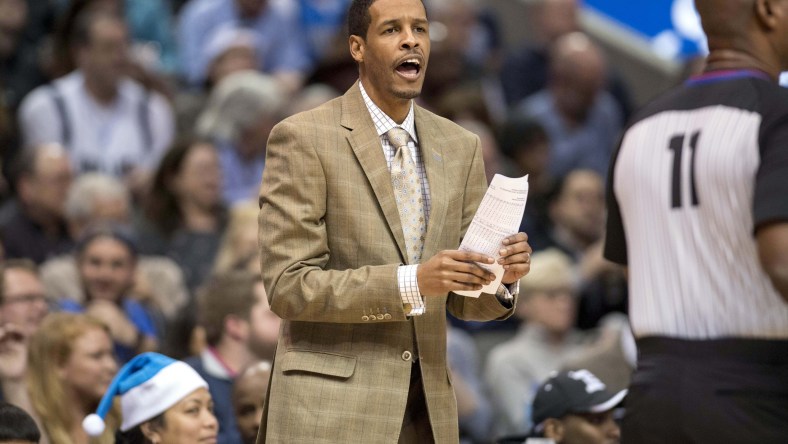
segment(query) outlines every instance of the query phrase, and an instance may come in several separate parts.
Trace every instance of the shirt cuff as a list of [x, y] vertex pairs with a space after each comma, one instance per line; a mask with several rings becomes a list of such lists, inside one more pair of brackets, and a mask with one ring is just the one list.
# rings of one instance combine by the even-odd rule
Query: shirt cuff
[[498, 288], [496, 292], [496, 296], [499, 301], [507, 305], [510, 305], [510, 303], [513, 299], [513, 296], [519, 294], [519, 280], [511, 284], [501, 284]]
[[417, 272], [418, 264], [414, 265], [407, 265], [399, 266], [397, 270], [397, 275], [399, 288], [404, 310], [407, 316], [422, 315], [425, 311], [425, 305], [422, 297], [419, 291], [417, 279]]

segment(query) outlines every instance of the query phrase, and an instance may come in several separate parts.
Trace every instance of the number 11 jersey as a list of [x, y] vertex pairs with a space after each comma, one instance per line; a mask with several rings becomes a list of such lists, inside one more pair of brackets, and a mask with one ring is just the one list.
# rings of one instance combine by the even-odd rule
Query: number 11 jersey
[[769, 223], [788, 221], [788, 91], [756, 71], [715, 71], [696, 77], [654, 101], [637, 114], [626, 130], [610, 166], [608, 181], [608, 218], [604, 257], [629, 267], [630, 318], [636, 336], [664, 336], [687, 339], [709, 339], [726, 337], [788, 339], [788, 306], [776, 291], [760, 265], [754, 235], [759, 228]]

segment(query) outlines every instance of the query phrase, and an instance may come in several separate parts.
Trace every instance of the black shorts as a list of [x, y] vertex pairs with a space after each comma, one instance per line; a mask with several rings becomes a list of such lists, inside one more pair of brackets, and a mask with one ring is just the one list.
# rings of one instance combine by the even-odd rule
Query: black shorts
[[626, 411], [622, 427], [622, 442], [626, 444], [740, 443], [767, 444], [788, 444], [788, 341], [737, 339], [705, 340], [685, 340], [660, 337], [649, 337], [638, 340], [638, 367], [634, 374], [626, 402]]

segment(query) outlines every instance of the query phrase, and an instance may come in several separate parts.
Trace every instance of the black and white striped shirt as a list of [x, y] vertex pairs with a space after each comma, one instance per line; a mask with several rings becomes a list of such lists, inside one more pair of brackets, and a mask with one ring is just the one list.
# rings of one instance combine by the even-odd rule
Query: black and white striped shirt
[[630, 315], [634, 333], [638, 337], [656, 335], [690, 339], [733, 337], [788, 339], [788, 304], [781, 298], [760, 266], [754, 234], [761, 224], [788, 220], [788, 92], [754, 71], [721, 71], [697, 77], [646, 107], [627, 129], [611, 166], [608, 183], [609, 217], [604, 256], [629, 267]]

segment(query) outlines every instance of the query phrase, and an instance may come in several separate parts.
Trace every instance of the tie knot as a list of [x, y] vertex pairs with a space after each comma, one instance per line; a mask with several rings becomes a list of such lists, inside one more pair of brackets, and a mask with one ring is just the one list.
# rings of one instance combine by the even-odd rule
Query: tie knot
[[405, 129], [398, 127], [394, 127], [387, 132], [386, 135], [390, 143], [396, 148], [406, 146], [410, 138], [409, 134]]

